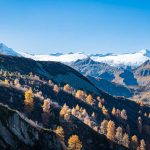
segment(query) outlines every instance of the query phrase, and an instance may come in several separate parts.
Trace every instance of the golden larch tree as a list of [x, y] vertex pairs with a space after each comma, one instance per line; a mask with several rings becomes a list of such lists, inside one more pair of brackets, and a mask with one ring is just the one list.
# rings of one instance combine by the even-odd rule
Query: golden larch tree
[[71, 112], [69, 108], [66, 104], [64, 104], [60, 112], [60, 117], [62, 117], [67, 120], [69, 120]]
[[59, 92], [59, 88], [57, 84], [55, 84], [53, 88], [53, 91], [57, 93]]
[[113, 106], [112, 113], [113, 114], [111, 115], [116, 116], [116, 110]]
[[123, 143], [122, 144], [126, 147], [128, 148], [129, 146], [130, 140], [129, 142], [129, 137], [127, 133], [126, 132], [123, 136], [123, 141], [122, 139]]
[[97, 100], [100, 101], [101, 100], [100, 96], [97, 96]]
[[31, 88], [29, 89], [25, 92], [25, 96], [24, 103], [26, 107], [27, 112], [28, 111], [32, 111], [33, 109], [34, 102], [33, 97], [33, 93]]
[[58, 126], [55, 131], [61, 141], [64, 142], [64, 131], [62, 127], [60, 126]]
[[75, 93], [75, 97], [81, 99], [81, 100], [85, 100], [86, 98], [86, 93], [85, 92], [81, 90], [77, 90], [76, 95]]
[[78, 136], [77, 135], [73, 135], [69, 138], [68, 143], [68, 150], [81, 150], [82, 146], [82, 142], [80, 141]]
[[9, 85], [9, 80], [7, 79], [5, 79], [4, 82], [5, 85]]
[[103, 120], [101, 123], [100, 130], [101, 133], [106, 135], [107, 133], [107, 129], [108, 121], [107, 120]]
[[84, 119], [84, 123], [91, 127], [92, 126], [91, 121], [89, 117], [85, 117]]
[[19, 80], [16, 78], [14, 81], [14, 85], [15, 85], [19, 84]]
[[108, 123], [107, 128], [107, 138], [113, 141], [114, 141], [115, 137], [115, 123], [114, 122], [110, 120]]
[[76, 111], [79, 111], [80, 109], [79, 105], [77, 104], [75, 108]]
[[138, 146], [138, 139], [136, 135], [133, 135], [131, 138], [131, 147], [132, 149], [136, 149]]
[[69, 84], [66, 84], [66, 86], [65, 84], [63, 88], [65, 92], [66, 91], [72, 93], [73, 91], [72, 86], [71, 88]]
[[50, 112], [50, 99], [45, 99], [43, 104], [42, 107], [44, 112]]
[[121, 127], [118, 127], [116, 130], [116, 135], [115, 136], [116, 140], [118, 143], [119, 144], [123, 143], [122, 142], [123, 136], [123, 131]]
[[121, 118], [125, 120], [127, 120], [127, 116], [126, 111], [124, 108], [121, 112]]
[[93, 98], [91, 94], [89, 94], [86, 98], [86, 102], [90, 104], [91, 105], [95, 104], [94, 103], [94, 102]]
[[103, 115], [104, 114], [106, 116], [108, 116], [108, 111], [105, 107], [104, 105], [102, 108]]
[[73, 107], [71, 111], [72, 115], [76, 115], [76, 111], [74, 107]]
[[88, 115], [85, 108], [84, 110], [83, 108], [82, 115], [85, 117]]
[[104, 107], [103, 106], [101, 102], [102, 101], [99, 101], [98, 106], [100, 108]]
[[143, 138], [140, 142], [140, 150], [146, 150], [146, 145], [144, 140]]

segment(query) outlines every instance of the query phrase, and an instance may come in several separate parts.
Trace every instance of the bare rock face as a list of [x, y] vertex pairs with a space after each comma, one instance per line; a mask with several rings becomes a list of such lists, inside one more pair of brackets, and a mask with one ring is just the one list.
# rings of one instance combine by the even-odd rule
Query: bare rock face
[[150, 82], [150, 60], [148, 60], [140, 66], [134, 70], [134, 73], [137, 79], [139, 84], [142, 85], [147, 85], [147, 87], [150, 83], [149, 80]]
[[41, 127], [31, 120], [30, 120], [27, 118], [26, 118], [16, 110], [13, 110], [2, 104], [0, 104], [0, 148], [4, 149], [8, 148], [9, 149], [27, 149], [31, 148], [34, 149], [38, 149], [36, 148], [43, 150], [47, 149], [54, 150], [61, 150], [63, 149], [61, 143], [57, 137], [56, 136], [54, 132], [48, 129], [45, 129]]
[[147, 60], [147, 61], [134, 70], [135, 74], [138, 76], [145, 76], [143, 77], [148, 76], [150, 75], [150, 60]]

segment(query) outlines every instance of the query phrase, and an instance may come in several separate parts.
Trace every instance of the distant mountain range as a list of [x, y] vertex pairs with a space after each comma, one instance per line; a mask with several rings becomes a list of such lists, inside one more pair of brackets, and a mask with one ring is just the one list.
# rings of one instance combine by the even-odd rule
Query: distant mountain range
[[85, 58], [87, 59], [78, 60], [74, 62], [71, 63], [70, 66], [78, 71], [84, 75], [95, 85], [100, 89], [112, 95], [117, 96], [122, 96], [129, 97], [135, 99], [139, 99], [150, 102], [149, 101], [150, 97], [149, 93], [150, 87], [150, 60], [148, 60], [143, 63], [139, 66], [133, 69], [131, 68], [124, 68], [120, 66], [120, 67], [111, 66], [105, 63], [95, 61], [90, 58]]
[[25, 57], [31, 58], [35, 60], [46, 61], [59, 61], [64, 63], [68, 63], [76, 61], [80, 59], [81, 60], [86, 58], [90, 58], [95, 61], [98, 62], [102, 62], [108, 64], [112, 66], [126, 67], [129, 66], [136, 67], [140, 65], [145, 62], [145, 61], [150, 59], [150, 51], [144, 49], [140, 51], [135, 53], [119, 54], [118, 55], [114, 54], [105, 54], [107, 55], [99, 54], [87, 54], [79, 52], [80, 53], [73, 53], [63, 54], [59, 53], [46, 55], [31, 55], [26, 53], [20, 52], [20, 56], [21, 55]]
[[61, 62], [66, 63], [74, 62], [80, 59], [80, 60], [88, 58], [90, 58], [96, 62], [101, 62], [111, 65], [109, 66], [126, 67], [136, 67], [140, 65], [146, 61], [150, 59], [150, 50], [145, 49], [138, 51], [140, 52], [121, 54], [114, 54], [110, 53], [106, 54], [87, 54], [80, 52], [72, 53], [72, 52], [67, 54], [59, 53], [48, 54], [46, 55], [41, 54], [39, 55], [26, 53], [24, 52], [16, 51], [8, 47], [1, 43], [0, 46], [0, 53], [8, 55], [16, 56], [20, 56], [33, 59], [35, 60], [44, 61], [57, 61]]
[[[89, 55], [82, 53], [67, 53], [69, 54], [56, 53], [45, 55], [38, 55], [30, 54], [23, 52], [17, 52], [1, 43], [0, 46], [0, 53], [5, 55], [9, 55], [23, 57], [32, 59], [38, 61], [55, 61], [62, 62], [70, 66], [85, 76], [87, 76], [90, 81], [100, 89], [110, 94], [116, 96], [120, 96], [131, 97], [136, 93], [138, 96], [142, 91], [142, 93], [148, 90], [150, 85], [150, 51], [148, 50], [142, 50], [138, 52], [134, 53], [122, 54], [117, 55], [111, 54], [105, 54], [107, 55], [99, 54], [93, 54]], [[67, 80], [73, 80], [68, 78]]]

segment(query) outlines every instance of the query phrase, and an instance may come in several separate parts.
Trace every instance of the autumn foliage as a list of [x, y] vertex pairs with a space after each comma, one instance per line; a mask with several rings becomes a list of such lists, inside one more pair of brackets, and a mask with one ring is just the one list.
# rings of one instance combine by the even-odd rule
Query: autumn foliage
[[113, 141], [114, 141], [115, 137], [115, 123], [114, 122], [110, 120], [108, 123], [107, 128], [107, 138]]
[[42, 107], [44, 112], [49, 112], [50, 110], [50, 99], [45, 99], [43, 104]]
[[82, 142], [80, 141], [78, 136], [77, 135], [73, 135], [69, 138], [68, 143], [68, 150], [81, 150], [82, 146]]
[[64, 142], [64, 131], [62, 127], [60, 126], [58, 126], [55, 131], [58, 136], [60, 140]]

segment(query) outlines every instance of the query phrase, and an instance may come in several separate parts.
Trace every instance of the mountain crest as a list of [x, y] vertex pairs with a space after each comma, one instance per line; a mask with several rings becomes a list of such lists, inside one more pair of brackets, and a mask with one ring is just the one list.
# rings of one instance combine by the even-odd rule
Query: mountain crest
[[7, 46], [2, 43], [0, 43], [0, 54], [6, 55], [17, 56], [22, 56], [16, 52], [12, 49], [7, 47]]
[[150, 57], [150, 50], [146, 49], [143, 49], [139, 52], [143, 53], [144, 56]]

